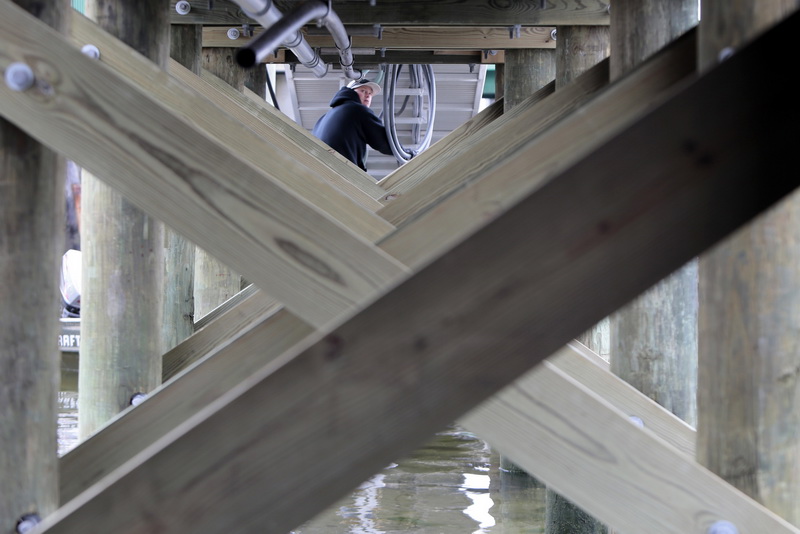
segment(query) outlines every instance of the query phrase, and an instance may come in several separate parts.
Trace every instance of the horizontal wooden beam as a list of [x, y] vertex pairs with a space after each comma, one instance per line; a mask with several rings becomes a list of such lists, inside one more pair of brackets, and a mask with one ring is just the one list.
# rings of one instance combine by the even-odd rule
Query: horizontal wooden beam
[[[466, 27], [433, 26], [429, 27], [389, 27], [382, 29], [380, 36], [351, 34], [352, 46], [356, 48], [420, 50], [445, 49], [494, 50], [539, 48], [554, 49], [557, 42], [551, 37], [552, 27], [521, 27], [518, 34], [506, 28], [494, 27]], [[240, 35], [235, 40], [228, 37], [229, 26], [208, 26], [203, 28], [202, 43], [204, 47], [242, 47], [265, 31], [260, 27], [255, 30], [252, 37]], [[304, 36], [309, 45], [315, 48], [334, 47], [335, 43], [329, 33], [321, 34], [305, 31]]]
[[[800, 170], [791, 156], [792, 139], [783, 134], [800, 119], [800, 111], [781, 105], [793, 96], [789, 83], [765, 84], [745, 74], [759, 68], [778, 70], [784, 58], [775, 50], [789, 50], [800, 21], [794, 16], [791, 24], [771, 33], [653, 107], [647, 115], [585, 156], [578, 153], [572, 166], [357, 314], [343, 317], [263, 368], [43, 522], [40, 532], [83, 532], [89, 524], [106, 531], [125, 533], [150, 531], [211, 533], [226, 528], [235, 517], [240, 527], [282, 534], [333, 502], [344, 493], [513, 380], [571, 338], [773, 204], [800, 184]], [[715, 518], [725, 518], [730, 507], [710, 498], [685, 532], [703, 534]], [[752, 130], [761, 132], [763, 143], [751, 143]]]
[[[547, 0], [543, 9], [540, 0], [513, 0], [500, 3], [476, 0], [381, 0], [370, 6], [363, 0], [336, 0], [332, 6], [344, 24], [383, 25], [401, 25], [512, 26], [609, 25], [608, 1], [598, 0], [564, 0], [557, 2]], [[187, 15], [179, 15], [175, 9], [176, 0], [170, 0], [171, 24], [235, 25], [255, 22], [242, 12], [238, 5], [228, 0], [215, 0], [210, 11], [206, 0], [190, 0], [191, 10]], [[276, 0], [275, 5], [285, 14], [299, 4], [302, 0]]]
[[[725, 481], [698, 464], [690, 457], [657, 440], [647, 428], [639, 429], [628, 419], [628, 415], [605, 403], [592, 393], [579, 387], [557, 369], [551, 368], [548, 374], [531, 372], [460, 420], [466, 428], [488, 440], [493, 447], [516, 464], [533, 473], [555, 491], [569, 496], [570, 500], [618, 532], [645, 532], [657, 534], [707, 534], [713, 523], [724, 520], [734, 524], [740, 533], [796, 533], [800, 530], [734, 488]], [[563, 395], [564, 388], [571, 390], [569, 395]], [[581, 408], [592, 405], [591, 411]]]
[[[442, 50], [438, 51], [420, 50], [388, 50], [384, 52], [378, 49], [367, 55], [358, 50], [354, 55], [355, 65], [362, 69], [374, 69], [383, 64], [500, 64], [504, 63], [505, 56], [503, 51], [498, 51], [493, 55], [481, 50]], [[264, 63], [301, 63], [294, 54], [288, 51], [279, 50], [279, 58], [273, 58], [272, 54], [263, 59]], [[338, 55], [321, 51], [320, 58], [333, 69], [340, 69], [339, 63], [340, 59]]]
[[[6, 66], [10, 61], [29, 62], [39, 83], [27, 91], [14, 91], [0, 84], [0, 114], [35, 138], [97, 175], [135, 204], [226, 263], [315, 326], [321, 326], [338, 314], [353, 309], [402, 273], [405, 268], [369, 242], [350, 233], [349, 229], [285, 187], [279, 178], [289, 176], [316, 181], [315, 175], [300, 158], [263, 142], [260, 149], [270, 166], [258, 168], [224, 143], [219, 141], [107, 66], [82, 54], [59, 34], [9, 2], [0, 2], [0, 37]], [[172, 83], [169, 76], [154, 65], [141, 65], [144, 76], [164, 85]], [[239, 137], [248, 135], [247, 130], [240, 127]]]

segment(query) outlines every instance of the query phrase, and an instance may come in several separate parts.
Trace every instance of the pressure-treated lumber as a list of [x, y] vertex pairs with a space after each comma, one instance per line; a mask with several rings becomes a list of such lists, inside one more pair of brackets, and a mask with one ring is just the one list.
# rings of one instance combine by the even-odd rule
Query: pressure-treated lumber
[[[258, 169], [203, 132], [108, 67], [84, 55], [38, 21], [5, 2], [0, 5], [0, 40], [9, 60], [32, 62], [40, 81], [50, 83], [45, 93], [38, 87], [20, 93], [0, 86], [0, 113], [36, 137], [112, 184], [126, 197], [238, 271], [314, 326], [322, 326], [333, 315], [352, 309], [404, 270], [400, 264], [279, 184], [275, 176], [297, 175], [313, 179], [312, 173], [294, 157], [265, 143], [261, 148], [270, 161], [270, 168]], [[145, 73], [168, 84], [168, 76], [154, 65]]]
[[[410, 265], [418, 266], [422, 263], [427, 254], [427, 247], [418, 247], [412, 240], [407, 246], [404, 253]], [[132, 432], [131, 435], [124, 439], [118, 439], [117, 441], [125, 444], [135, 449], [136, 445], [140, 440], [148, 440], [148, 432], [155, 432], [155, 425], [143, 425], [149, 431]], [[79, 468], [68, 472], [66, 471], [62, 473], [62, 480], [73, 482], [80, 485], [80, 481], [86, 478], [84, 474], [89, 471]], [[73, 455], [86, 455], [91, 456], [86, 446], [83, 450], [79, 448], [73, 452]], [[116, 452], [121, 458], [125, 458], [125, 449], [118, 446]], [[207, 386], [200, 384], [192, 388], [186, 388], [190, 391], [194, 390], [201, 391]], [[163, 418], [163, 413], [167, 408], [158, 408], [159, 418]], [[138, 409], [141, 410], [150, 409], [151, 405], [146, 403]], [[172, 420], [174, 425], [182, 419], [177, 416]], [[534, 97], [531, 101], [532, 104], [539, 101], [539, 97]], [[511, 113], [519, 113], [527, 108], [523, 106], [519, 111], [514, 111]], [[66, 488], [62, 488], [62, 494], [69, 494]], [[87, 444], [91, 447], [98, 446], [90, 442]], [[77, 460], [76, 465], [82, 465], [82, 462]], [[601, 71], [600, 80], [605, 79]], [[557, 104], [556, 109], [560, 108], [562, 104]], [[455, 205], [449, 209], [458, 209]], [[407, 165], [412, 165], [414, 160]], [[542, 112], [536, 111], [537, 115]], [[187, 415], [183, 413], [184, 419]], [[436, 163], [431, 161], [430, 164]], [[402, 235], [401, 231], [398, 235]], [[132, 426], [131, 428], [137, 428]]]
[[[382, 179], [378, 184], [388, 192], [382, 198], [387, 201], [412, 189], [427, 178], [438, 161], [447, 159], [452, 152], [457, 151], [457, 147], [486, 126], [491, 124], [503, 114], [503, 100], [499, 99], [460, 126], [432, 145], [426, 150]], [[531, 98], [532, 103], [538, 102], [540, 98]]]
[[[61, 478], [63, 479], [77, 482], [81, 477], [85, 477], [86, 470], [78, 468], [72, 472], [65, 471], [66, 475]], [[118, 442], [123, 443], [127, 446], [135, 444], [135, 439], [145, 437], [145, 433], [143, 429], [141, 432], [132, 432], [130, 436], [126, 439], [119, 439]], [[94, 455], [88, 453], [85, 445], [74, 450], [70, 455], [76, 455], [85, 454], [90, 457]], [[153, 406], [152, 402], [157, 402], [153, 399], [139, 408], [137, 413], [144, 413], [143, 410], [148, 410]], [[155, 425], [144, 424], [144, 428], [149, 432], [154, 431]], [[200, 385], [193, 388], [188, 388], [189, 391], [202, 391], [204, 387]], [[408, 255], [412, 261], [421, 261], [419, 256]], [[158, 413], [161, 414], [166, 410], [162, 407], [158, 408], [152, 407]], [[128, 458], [124, 456], [124, 450], [118, 446], [116, 452], [123, 454], [122, 458]], [[90, 447], [94, 446], [92, 440], [86, 444]], [[183, 420], [178, 416], [173, 421]], [[136, 429], [135, 425], [128, 428]], [[201, 405], [199, 401], [194, 404]], [[81, 466], [81, 461], [76, 463]], [[412, 243], [411, 248], [415, 248]], [[62, 488], [62, 492], [67, 493]], [[184, 414], [184, 418], [188, 415]], [[95, 462], [94, 466], [98, 466]]]
[[[58, 416], [56, 399], [59, 388], [59, 322], [57, 316], [60, 301], [58, 277], [62, 255], [69, 246], [65, 246], [65, 180], [67, 165], [63, 158], [0, 117], [0, 276], [3, 282], [0, 292], [0, 299], [4, 304], [0, 311], [0, 424], [0, 481], [0, 531], [13, 532], [21, 516], [31, 514], [48, 515], [59, 506], [55, 424]], [[60, 31], [67, 31], [70, 6], [65, 0], [42, 2], [26, 0], [17, 2], [21, 8], [29, 10]]]
[[[800, 261], [800, 192], [796, 192], [773, 209], [699, 259], [700, 297], [698, 328], [698, 461], [737, 488], [795, 525], [800, 525], [800, 455], [800, 417], [797, 374], [795, 370], [800, 369], [800, 354], [797, 350], [797, 319], [800, 315], [800, 273], [796, 267]], [[716, 64], [721, 51], [728, 47], [739, 48], [751, 38], [800, 7], [797, 2], [762, 1], [744, 4], [704, 2], [700, 29], [699, 57], [701, 71]]]
[[[164, 356], [164, 380], [176, 379], [165, 387], [167, 393], [156, 392], [143, 404], [125, 413], [117, 420], [64, 455], [59, 464], [61, 502], [67, 502], [163, 436], [169, 431], [221, 396], [227, 389], [281, 354], [286, 348], [302, 341], [312, 332], [312, 328], [284, 310], [278, 309], [273, 301], [257, 290], [242, 292], [231, 300], [239, 303], [223, 311], [194, 335]], [[618, 408], [643, 420], [646, 426], [665, 442], [693, 458], [694, 449], [694, 431], [680, 420], [609, 372], [601, 359], [579, 343], [573, 341], [550, 360], [553, 365]], [[178, 377], [178, 373], [191, 363], [198, 361], [194, 368]], [[548, 376], [550, 367], [537, 367], [536, 372]], [[572, 382], [560, 394], [569, 396]], [[624, 434], [616, 439], [625, 440]]]
[[[140, 428], [127, 422], [127, 428], [120, 429], [118, 423], [115, 429], [106, 429], [104, 433], [125, 433], [126, 437], [103, 437], [121, 445], [116, 445], [113, 458], [109, 453], [103, 453], [104, 461], [102, 465], [92, 462], [93, 470], [87, 469], [85, 465], [94, 456], [100, 456], [91, 452], [93, 448], [99, 447], [100, 441], [92, 440], [72, 451], [62, 466], [62, 479], [64, 483], [61, 495], [68, 496], [76, 494], [75, 488], [84, 488], [100, 473], [117, 465], [143, 448], [142, 443], [148, 444], [154, 440], [154, 436], [160, 436], [159, 425], [143, 423]], [[146, 410], [153, 410], [154, 417], [161, 421], [170, 420], [173, 427], [190, 415], [185, 412], [175, 413], [172, 417], [166, 414], [171, 408], [159, 404], [157, 408], [151, 403], [147, 403], [138, 408], [137, 416], [147, 420]], [[182, 359], [184, 354], [199, 356], [192, 343], [188, 343], [165, 356], [165, 367], [174, 368], [166, 359]], [[203, 382], [193, 387], [186, 387], [186, 391], [197, 392], [200, 397], [194, 400], [187, 399], [186, 403], [191, 406], [201, 406], [210, 402], [205, 394], [207, 387]], [[420, 256], [414, 254], [415, 245], [409, 245], [412, 250], [406, 253], [408, 260], [419, 264]], [[227, 330], [218, 324], [209, 334], [224, 336]], [[198, 343], [201, 347], [207, 347], [206, 342]], [[219, 379], [214, 376], [211, 380], [217, 383]], [[540, 98], [536, 97], [531, 102], [538, 102]], [[229, 357], [225, 358], [231, 362], [236, 361]], [[93, 475], [87, 480], [87, 474]], [[272, 346], [269, 342], [265, 346]], [[79, 457], [90, 458], [84, 460]], [[219, 329], [222, 333], [216, 334]], [[206, 399], [200, 402], [199, 398]]]
[[[351, 36], [351, 44], [354, 48], [399, 49], [409, 50], [420, 49], [440, 49], [455, 50], [460, 49], [483, 50], [527, 48], [555, 48], [556, 43], [551, 34], [553, 27], [540, 26], [520, 28], [519, 34], [514, 33], [512, 38], [508, 27], [457, 27], [447, 26], [401, 27], [383, 27], [380, 36], [355, 34]], [[243, 47], [265, 30], [260, 27], [254, 31], [252, 37], [241, 35], [236, 39], [230, 39], [227, 34], [230, 26], [208, 26], [203, 29], [203, 47]], [[324, 28], [322, 33], [314, 33], [304, 32], [304, 36], [309, 45], [315, 48], [330, 47], [336, 46], [332, 37]]]
[[[648, 429], [676, 450], [693, 459], [696, 446], [696, 431], [683, 421], [609, 371], [608, 366], [598, 355], [579, 342], [574, 340], [548, 359], [550, 364], [596, 395], [600, 396], [606, 402], [630, 416], [639, 418]], [[547, 374], [549, 368], [537, 367], [534, 372]], [[490, 442], [493, 434], [486, 434]], [[544, 401], [549, 404], [549, 399]]]
[[[361, 311], [279, 357], [47, 520], [41, 532], [78, 532], [90, 523], [115, 532], [171, 531], [191, 526], [196, 533], [215, 532], [235, 516], [243, 529], [257, 524], [264, 532], [283, 532], [315, 513], [390, 461], [409, 450], [600, 318], [794, 189], [800, 180], [784, 131], [800, 118], [797, 110], [777, 107], [792, 95], [786, 84], [762, 84], [743, 75], [756, 67], [777, 68], [775, 50], [787, 50], [799, 22], [795, 17], [794, 24], [768, 36], [676, 94], [646, 116], [559, 175], [447, 253]], [[696, 519], [694, 533], [728, 512], [714, 499], [704, 505], [711, 513]], [[768, 137], [755, 146], [748, 139], [753, 127]], [[758, 86], [764, 99], [748, 98]], [[781, 178], [765, 181], [763, 175]]]
[[[571, 25], [609, 25], [608, 3], [601, 0], [563, 0], [557, 3], [551, 2], [543, 10], [539, 1], [517, 0], [502, 2], [487, 2], [483, 0], [438, 0], [434, 3], [427, 0], [381, 0], [373, 6], [365, 4], [364, 0], [338, 0], [334, 5], [336, 13], [345, 24], [442, 25], [512, 26], [517, 24], [540, 26]], [[255, 24], [234, 2], [223, 0], [213, 1], [213, 9], [209, 10], [209, 3], [203, 0], [191, 0], [191, 12], [181, 17], [175, 10], [176, 0], [170, 0], [171, 23], [176, 24], [222, 24], [237, 25], [245, 23]], [[276, 0], [275, 4], [285, 15], [302, 0]]]
[[[552, 368], [548, 376], [531, 372], [460, 420], [462, 426], [480, 435], [493, 436], [492, 446], [531, 472], [591, 514], [622, 532], [639, 532], [673, 534], [706, 534], [713, 523], [720, 520], [732, 522], [741, 534], [778, 533], [798, 533], [798, 529], [754, 501], [746, 498], [730, 485], [683, 454], [652, 438], [647, 429], [637, 429], [624, 413], [615, 409], [587, 390], [573, 387], [571, 396], [561, 394], [571, 378]], [[604, 437], [624, 433], [625, 439], [610, 444]], [[592, 405], [591, 412], [579, 408]]]
[[[692, 425], [697, 425], [698, 281], [696, 259], [692, 260], [609, 317], [610, 335], [610, 362], [612, 371], [629, 383]], [[668, 2], [657, 0], [640, 0], [635, 3], [625, 3], [612, 10], [613, 23], [609, 29], [611, 40], [611, 78], [616, 80], [686, 31], [697, 32], [698, 0], [675, 0]]]
[[[373, 203], [372, 199], [341, 177], [343, 171], [362, 173], [364, 182], [369, 180], [375, 189], [379, 190], [370, 177], [353, 166], [348, 170], [342, 165], [333, 168], [324, 161], [337, 161], [321, 151], [310, 151], [315, 141], [308, 134], [298, 135], [297, 126], [287, 126], [287, 119], [274, 113], [265, 114], [226, 82], [212, 75], [207, 75], [205, 82], [173, 60], [169, 64], [169, 77], [161, 71], [156, 75], [147, 60], [103, 30], [87, 18], [76, 13], [73, 18], [72, 39], [79, 46], [90, 42], [101, 50], [101, 62], [110, 66], [128, 80], [137, 84], [159, 101], [218, 139], [258, 168], [269, 169], [274, 163], [270, 156], [275, 149], [300, 159], [309, 152], [317, 157], [307, 159], [304, 163], [309, 169], [309, 173], [299, 175], [285, 174], [277, 177], [284, 185], [346, 224], [356, 233], [374, 240], [374, 229], [386, 229], [386, 224], [363, 208], [353, 203], [352, 196], [362, 204]], [[244, 109], [233, 102], [247, 102], [250, 106]], [[250, 128], [250, 135], [243, 134], [243, 128]]]
[[[78, 423], [78, 438], [83, 440], [131, 404], [133, 397], [151, 392], [161, 384], [161, 357], [166, 349], [163, 334], [164, 312], [175, 313], [175, 309], [166, 310], [165, 274], [178, 266], [165, 264], [166, 225], [141, 209], [104, 180], [106, 175], [118, 173], [120, 169], [109, 167], [101, 170], [84, 168], [81, 181], [82, 199], [81, 229], [83, 236], [81, 250], [81, 338], [78, 365], [78, 388], [81, 393], [81, 408]], [[161, 0], [145, 0], [115, 5], [113, 1], [98, 0], [90, 3], [88, 11], [112, 34], [152, 62], [154, 68], [163, 68], [169, 58], [170, 25]], [[138, 179], [138, 172], [127, 176], [130, 181]], [[50, 89], [54, 98], [55, 83]]]
[[[678, 82], [688, 77], [694, 70], [694, 34], [690, 33], [677, 41], [634, 72], [595, 96], [578, 111], [564, 118], [547, 130], [547, 135], [540, 137], [535, 129], [528, 137], [510, 142], [502, 130], [487, 136], [468, 153], [451, 164], [450, 170], [465, 179], [466, 186], [446, 198], [419, 199], [433, 206], [420, 214], [415, 214], [416, 224], [402, 232], [396, 232], [381, 242], [381, 247], [409, 266], [434, 256], [449, 242], [454, 243], [471, 228], [476, 228], [515, 202], [517, 198], [543, 186], [551, 177], [568, 168], [574, 159], [598, 147], [613, 133], [624, 129], [649, 109]], [[512, 131], [526, 126], [527, 113], [506, 124]], [[408, 194], [416, 199], [421, 189], [440, 182], [431, 178]], [[553, 94], [553, 100], [582, 83], [583, 75], [569, 86]], [[604, 62], [589, 70], [587, 75], [608, 65]], [[515, 150], [501, 151], [503, 144]], [[380, 212], [389, 212], [391, 204]], [[404, 196], [394, 202], [404, 201]]]
[[[163, 355], [162, 376], [164, 381], [169, 380], [191, 364], [203, 358], [213, 349], [227, 342], [240, 332], [247, 330], [267, 317], [274, 315], [282, 306], [275, 300], [250, 285], [251, 290], [244, 290], [222, 305], [205, 316], [204, 321], [208, 318], [208, 323], [200, 326], [195, 333], [178, 346]], [[230, 301], [236, 301], [236, 305], [229, 307]]]
[[[592, 70], [575, 85], [549, 98], [547, 106], [536, 106], [540, 101], [554, 93], [554, 82], [546, 85], [482, 130], [481, 135], [470, 138], [439, 157], [422, 159], [417, 163], [413, 160], [396, 171], [397, 177], [389, 175], [396, 185], [389, 189], [392, 195], [386, 205], [378, 213], [394, 224], [399, 225], [418, 215], [456, 189], [465, 185], [483, 172], [484, 166], [492, 162], [492, 156], [519, 146], [577, 108], [588, 100], [591, 94], [607, 84], [607, 65], [603, 64]], [[405, 187], [405, 182], [417, 186], [411, 189]]]
[[[202, 72], [200, 80], [177, 68], [173, 74], [187, 85], [201, 93], [212, 98], [224, 109], [249, 126], [267, 141], [279, 146], [300, 148], [307, 154], [310, 166], [319, 170], [321, 177], [369, 209], [373, 210], [382, 191], [376, 184], [374, 179], [347, 159], [314, 136], [298, 124], [262, 100], [259, 104], [248, 98], [242, 98], [242, 94], [226, 88], [219, 78], [206, 71]], [[380, 229], [386, 225], [376, 224]]]

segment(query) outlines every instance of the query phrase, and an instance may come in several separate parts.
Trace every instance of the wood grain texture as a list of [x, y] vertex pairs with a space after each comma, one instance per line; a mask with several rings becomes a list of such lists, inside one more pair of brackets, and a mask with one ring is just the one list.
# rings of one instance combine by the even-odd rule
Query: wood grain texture
[[383, 197], [383, 201], [387, 202], [394, 197], [411, 191], [429, 176], [439, 161], [445, 161], [449, 159], [452, 153], [457, 152], [459, 146], [467, 142], [467, 139], [503, 115], [503, 103], [501, 98], [432, 145], [418, 156], [414, 158], [391, 173], [382, 180], [378, 184], [388, 192]]
[[202, 325], [195, 333], [178, 346], [163, 355], [163, 380], [167, 381], [216, 350], [221, 346], [242, 333], [248, 331], [255, 325], [274, 315], [282, 306], [276, 300], [271, 298], [260, 291], [256, 290], [240, 300], [238, 295], [230, 300], [236, 300], [237, 304], [227, 309], [223, 306], [214, 310], [211, 314], [217, 314], [214, 320]]
[[[83, 236], [81, 244], [81, 336], [78, 381], [82, 408], [78, 426], [79, 439], [87, 437], [128, 406], [135, 395], [148, 393], [161, 385], [161, 356], [165, 350], [162, 327], [165, 308], [165, 225], [130, 201], [102, 180], [119, 170], [107, 168], [101, 171], [84, 172], [81, 179], [82, 199], [81, 229]], [[145, 0], [134, 5], [117, 3], [112, 0], [97, 0], [88, 6], [89, 13], [110, 33], [152, 62], [153, 68], [163, 67], [169, 57], [169, 18], [158, 0]]]
[[[774, 69], [781, 61], [774, 50], [789, 50], [800, 19], [768, 36], [703, 77], [675, 89], [676, 93], [588, 155], [575, 155], [576, 163], [449, 251], [362, 310], [313, 335], [261, 369], [45, 521], [40, 532], [82, 532], [89, 523], [116, 532], [185, 531], [188, 524], [198, 533], [222, 531], [234, 516], [241, 527], [279, 533], [297, 525], [479, 403], [617, 307], [796, 188], [800, 182], [789, 139], [781, 133], [797, 122], [799, 112], [782, 105], [793, 93], [786, 84], [765, 84], [742, 75], [759, 65]], [[725, 500], [700, 489], [693, 493], [712, 514], [693, 517], [688, 532], [703, 533], [711, 520], [736, 512], [741, 495], [728, 490]], [[769, 138], [752, 145], [749, 132], [754, 128]], [[798, 532], [773, 518], [767, 524], [780, 531]], [[752, 533], [755, 512], [741, 519]], [[749, 98], [757, 88], [765, 99]], [[667, 508], [671, 499], [658, 499]]]
[[[553, 93], [555, 84], [550, 84], [535, 93], [515, 110], [504, 114], [481, 130], [481, 136], [469, 137], [438, 157], [432, 158], [420, 157], [419, 162], [411, 161], [386, 178], [396, 185], [387, 187], [389, 194], [384, 197], [385, 206], [377, 213], [397, 225], [404, 224], [467, 183], [476, 177], [471, 171], [471, 165], [465, 165], [466, 161], [473, 153], [491, 145], [492, 149], [482, 154], [488, 157], [496, 153], [493, 149], [504, 150], [520, 138], [520, 129], [532, 123], [534, 131], [538, 132], [547, 124], [556, 120], [557, 116], [552, 101], [538, 111], [539, 122], [521, 116], [536, 107], [538, 103]], [[410, 188], [405, 186], [406, 182], [415, 186]], [[509, 131], [514, 131], [514, 136], [508, 136]]]
[[[706, 534], [713, 523], [722, 519], [732, 522], [742, 534], [773, 533], [796, 533], [800, 530], [742, 494], [683, 454], [652, 438], [648, 430], [635, 428], [625, 413], [617, 410], [586, 390], [573, 389], [570, 395], [561, 394], [570, 378], [553, 368], [548, 375], [531, 372], [476, 410], [460, 420], [465, 427], [480, 435], [495, 436], [492, 445], [561, 493], [599, 519], [622, 532], [643, 532], [663, 534]], [[593, 405], [592, 413], [579, 409], [586, 405]], [[580, 476], [565, 476], [564, 473], [580, 473]]]
[[[339, 220], [343, 220], [356, 233], [372, 236], [375, 228], [387, 227], [385, 223], [355, 203], [353, 198], [358, 198], [360, 203], [375, 202], [351, 183], [341, 177], [341, 170], [363, 175], [361, 181], [380, 191], [369, 176], [354, 167], [346, 168], [322, 148], [314, 149], [320, 143], [305, 132], [299, 134], [299, 129], [283, 116], [254, 103], [221, 79], [206, 72], [204, 81], [174, 61], [169, 62], [169, 78], [160, 72], [156, 77], [139, 56], [84, 17], [76, 15], [73, 25], [73, 40], [77, 44], [93, 43], [102, 50], [101, 61], [140, 86], [155, 98], [213, 136], [260, 169], [270, 169], [273, 164], [271, 157], [275, 149], [304, 160], [309, 172], [296, 175], [276, 175], [282, 184], [299, 194]], [[305, 154], [313, 154], [315, 158], [305, 158]], [[337, 189], [347, 187], [346, 194]], [[243, 135], [247, 128], [251, 135]], [[243, 78], [237, 84], [243, 86]]]
[[[373, 178], [343, 157], [288, 117], [263, 101], [257, 103], [249, 99], [242, 99], [241, 95], [229, 90], [215, 77], [207, 72], [201, 73], [202, 81], [190, 76], [183, 70], [176, 69], [173, 74], [188, 85], [202, 94], [207, 94], [224, 109], [252, 128], [266, 141], [290, 151], [295, 152], [300, 148], [308, 155], [307, 164], [319, 174], [320, 178], [369, 209], [374, 210], [377, 203], [374, 198], [379, 197], [381, 193]], [[303, 192], [313, 198], [319, 195], [305, 189]], [[320, 188], [329, 195], [331, 187]], [[373, 226], [382, 226], [378, 221], [372, 220]], [[233, 104], [226, 102], [225, 99], [230, 100]]]
[[[539, 26], [572, 25], [609, 25], [608, 3], [601, 0], [563, 0], [556, 2], [549, 0], [543, 10], [539, 1], [517, 0], [502, 2], [488, 2], [484, 0], [438, 0], [434, 3], [427, 0], [382, 0], [373, 6], [365, 5], [364, 0], [337, 0], [334, 4], [335, 11], [345, 24], [442, 25], [467, 25], [512, 26], [516, 24]], [[176, 0], [170, 0], [171, 23], [184, 24], [236, 25], [244, 23], [254, 23], [235, 3], [225, 0], [215, 1], [210, 11], [206, 1], [191, 0], [191, 13], [184, 16], [178, 15], [175, 9]], [[274, 3], [284, 14], [300, 3], [300, 0], [279, 0]]]
[[[126, 197], [232, 267], [314, 325], [320, 326], [337, 314], [355, 307], [404, 270], [397, 262], [282, 186], [275, 176], [312, 176], [300, 160], [265, 143], [260, 150], [270, 159], [270, 167], [262, 170], [236, 156], [227, 146], [209, 136], [103, 64], [89, 59], [56, 34], [7, 3], [2, 3], [1, 31], [5, 62], [24, 59], [36, 66], [40, 82], [49, 85], [24, 92], [13, 92], [3, 85], [0, 89], [0, 113], [110, 183]], [[167, 74], [153, 66], [145, 74], [163, 83], [170, 83]]]
[[[646, 428], [672, 447], [693, 459], [696, 447], [696, 431], [683, 421], [609, 371], [608, 366], [599, 356], [577, 341], [572, 341], [563, 349], [548, 359], [551, 364], [590, 391], [629, 416], [635, 416], [641, 419]], [[487, 440], [491, 441], [491, 435], [487, 435]]]
[[[0, 480], [4, 481], [0, 495], [0, 530], [13, 532], [18, 519], [25, 514], [37, 513], [41, 515], [52, 513], [58, 507], [56, 442], [57, 401], [60, 360], [57, 342], [60, 327], [57, 316], [60, 302], [58, 278], [64, 246], [64, 184], [67, 164], [57, 154], [0, 117], [0, 270], [3, 282], [0, 286], [0, 299], [7, 304], [0, 311], [0, 374], [2, 381], [0, 388]], [[21, 2], [26, 9], [43, 10], [40, 15], [59, 27], [65, 23], [68, 4]]]
[[[418, 49], [436, 49], [453, 50], [462, 49], [475, 50], [532, 48], [555, 49], [556, 43], [551, 36], [552, 27], [530, 27], [520, 28], [519, 35], [514, 34], [513, 39], [508, 27], [467, 27], [428, 26], [424, 27], [390, 27], [382, 28], [380, 36], [355, 34], [351, 36], [351, 46], [356, 48], [395, 49], [411, 50]], [[203, 47], [245, 47], [251, 40], [263, 33], [264, 29], [256, 29], [251, 37], [241, 35], [236, 39], [230, 39], [226, 33], [231, 26], [209, 26], [203, 28]], [[318, 48], [336, 46], [333, 38], [329, 33], [321, 34], [305, 32], [304, 37], [311, 47]]]
[[[598, 147], [615, 130], [621, 130], [653, 106], [657, 97], [694, 72], [694, 41], [692, 33], [672, 45], [629, 76], [596, 95], [589, 102], [548, 129], [547, 135], [539, 136], [539, 128], [528, 130], [530, 136], [509, 142], [503, 129], [487, 136], [465, 156], [452, 163], [449, 169], [468, 184], [438, 204], [422, 198], [430, 207], [415, 218], [404, 232], [395, 232], [381, 243], [381, 247], [409, 266], [426, 261], [449, 243], [454, 243], [471, 228], [478, 227], [514, 203], [516, 198], [547, 183], [548, 179], [568, 167], [575, 157]], [[528, 115], [539, 116], [552, 125], [552, 116], [534, 108], [506, 124], [506, 129], [518, 131], [529, 127]], [[582, 76], [569, 86], [553, 94], [553, 101], [579, 90], [586, 76]], [[587, 75], [607, 65], [606, 61], [587, 71]], [[514, 151], [498, 152], [500, 146], [514, 146]], [[570, 98], [565, 103], [575, 105], [574, 99]], [[389, 213], [390, 204], [380, 213]], [[416, 189], [407, 196], [418, 196]], [[552, 107], [548, 98], [546, 108]], [[430, 179], [426, 184], [439, 182]]]
[[[221, 397], [250, 375], [314, 332], [313, 328], [284, 309], [278, 309], [261, 292], [188, 339], [165, 356], [165, 373], [172, 374], [172, 378], [137, 407], [123, 412], [107, 426], [65, 454], [59, 461], [59, 489], [62, 506], [119, 468]], [[177, 370], [191, 364], [190, 373], [176, 374]]]
[[[797, 349], [797, 319], [800, 315], [800, 278], [796, 267], [800, 258], [800, 240], [797, 229], [800, 224], [800, 195], [796, 192], [764, 215], [700, 258], [700, 287], [698, 391], [698, 461], [735, 487], [794, 524], [800, 524], [800, 454], [798, 432], [800, 417], [797, 373], [793, 370], [800, 368], [800, 353]], [[699, 33], [702, 39], [700, 57], [706, 59], [705, 69], [716, 63], [716, 55], [723, 46], [742, 47], [748, 40], [800, 7], [797, 2], [753, 2], [755, 3], [711, 6], [704, 10]]]

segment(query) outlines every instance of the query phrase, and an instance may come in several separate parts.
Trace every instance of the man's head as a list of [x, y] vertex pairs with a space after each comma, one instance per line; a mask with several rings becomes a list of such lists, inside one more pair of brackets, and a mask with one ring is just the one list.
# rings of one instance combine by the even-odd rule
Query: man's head
[[361, 103], [370, 108], [372, 98], [381, 93], [381, 87], [377, 83], [364, 79], [359, 79], [348, 84], [348, 87], [356, 91], [359, 96]]

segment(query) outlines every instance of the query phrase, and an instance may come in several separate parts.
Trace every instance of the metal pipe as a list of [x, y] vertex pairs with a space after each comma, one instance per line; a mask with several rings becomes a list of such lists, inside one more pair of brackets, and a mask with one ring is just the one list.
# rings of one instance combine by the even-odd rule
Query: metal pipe
[[[322, 77], [327, 71], [327, 66], [317, 67], [321, 62], [318, 54], [312, 50], [303, 37], [300, 29], [311, 20], [318, 20], [318, 24], [325, 27], [332, 36], [338, 50], [344, 75], [351, 79], [358, 79], [363, 74], [352, 67], [354, 62], [350, 38], [341, 20], [327, 3], [318, 0], [304, 3], [285, 16], [281, 17], [267, 28], [265, 32], [237, 52], [236, 57], [238, 63], [247, 68], [259, 62], [281, 44], [287, 46], [305, 66], [314, 69], [317, 76]], [[302, 58], [298, 51], [308, 51], [310, 57]], [[275, 13], [275, 8], [269, 7], [265, 13]], [[248, 13], [251, 17], [255, 18], [254, 14]]]
[[345, 77], [352, 79], [358, 79], [362, 77], [362, 72], [353, 68], [354, 58], [353, 58], [351, 38], [348, 34], [343, 23], [337, 14], [330, 8], [327, 14], [321, 21], [322, 25], [328, 30], [333, 38], [337, 48], [339, 51], [340, 61]]
[[[258, 22], [265, 28], [270, 28], [283, 19], [283, 14], [276, 8], [271, 0], [234, 0], [247, 15]], [[301, 35], [297, 32], [299, 39], [295, 39], [290, 45], [286, 45], [295, 55], [302, 64], [313, 71], [316, 76], [322, 78], [327, 72], [327, 66], [314, 51]], [[249, 66], [255, 65], [256, 61], [252, 61], [248, 59]], [[264, 54], [258, 61], [263, 60]], [[237, 52], [237, 61], [239, 60]]]

